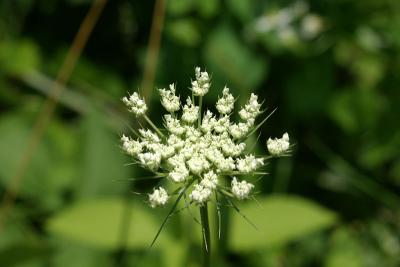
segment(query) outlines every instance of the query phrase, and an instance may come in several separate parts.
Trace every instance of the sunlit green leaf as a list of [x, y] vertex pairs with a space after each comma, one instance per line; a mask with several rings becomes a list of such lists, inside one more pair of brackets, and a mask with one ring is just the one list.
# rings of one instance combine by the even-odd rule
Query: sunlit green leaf
[[[161, 222], [158, 222], [148, 213], [152, 210], [147, 210], [139, 204], [135, 203], [131, 206], [119, 198], [109, 198], [105, 199], [95, 199], [78, 201], [73, 205], [57, 214], [49, 220], [47, 225], [50, 232], [58, 236], [97, 247], [108, 249], [117, 249], [121, 244], [121, 237], [126, 238], [128, 248], [148, 248]], [[123, 216], [124, 212], [131, 212], [131, 216], [128, 224], [129, 230], [126, 234], [122, 232]], [[168, 242], [168, 235], [164, 230], [155, 246], [156, 248], [160, 242]]]
[[357, 239], [354, 238], [349, 232], [344, 229], [338, 229], [332, 237], [331, 249], [326, 260], [325, 267], [340, 267], [344, 266], [349, 267], [360, 267], [364, 266], [362, 259], [362, 253], [360, 245]]
[[282, 244], [299, 239], [304, 236], [310, 233], [321, 230], [333, 225], [336, 221], [336, 215], [332, 212], [311, 201], [300, 197], [284, 195], [277, 195], [258, 199], [260, 206], [254, 201], [250, 201], [240, 207], [242, 213], [248, 217], [259, 229], [259, 232], [251, 226], [240, 216], [236, 214], [233, 217], [233, 225], [230, 233], [231, 247], [236, 250], [242, 250], [259, 249], [268, 246]]

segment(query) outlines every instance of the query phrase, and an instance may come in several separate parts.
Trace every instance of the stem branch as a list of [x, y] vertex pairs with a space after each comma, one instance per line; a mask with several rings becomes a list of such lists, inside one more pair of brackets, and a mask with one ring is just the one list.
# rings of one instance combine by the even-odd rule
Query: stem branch
[[157, 128], [153, 122], [149, 119], [147, 115], [144, 115], [145, 120], [149, 123], [152, 128], [158, 133], [160, 137], [164, 137], [163, 133]]
[[203, 267], [209, 267], [210, 265], [211, 246], [210, 233], [209, 225], [208, 212], [207, 204], [202, 205], [200, 208], [201, 221], [203, 236]]

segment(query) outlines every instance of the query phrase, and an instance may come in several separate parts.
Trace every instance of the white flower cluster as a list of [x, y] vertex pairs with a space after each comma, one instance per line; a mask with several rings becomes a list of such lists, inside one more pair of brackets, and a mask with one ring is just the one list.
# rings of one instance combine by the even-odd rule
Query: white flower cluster
[[169, 197], [166, 191], [163, 187], [159, 187], [159, 188], [154, 190], [152, 194], [149, 194], [149, 199], [150, 205], [153, 209], [154, 208], [158, 206], [162, 206], [166, 204], [168, 200]]
[[283, 138], [278, 139], [278, 138], [273, 139], [269, 138], [267, 141], [267, 147], [270, 154], [274, 156], [279, 156], [283, 154], [288, 151], [290, 145], [289, 141], [289, 137], [288, 133], [284, 133], [282, 137]]
[[[133, 157], [137, 163], [150, 170], [164, 176], [182, 188], [191, 187], [189, 196], [192, 202], [201, 205], [209, 201], [214, 192], [223, 193], [227, 190], [219, 183], [219, 179], [224, 176], [243, 175], [250, 174], [264, 165], [264, 158], [245, 153], [246, 145], [243, 141], [254, 126], [256, 117], [260, 114], [261, 104], [255, 94], [251, 94], [249, 101], [239, 112], [241, 121], [237, 123], [231, 122], [230, 116], [234, 108], [235, 100], [226, 86], [223, 90], [222, 97], [216, 102], [216, 108], [219, 114], [213, 114], [209, 109], [202, 114], [201, 101], [195, 106], [195, 99], [188, 97], [180, 115], [176, 113], [180, 108], [180, 98], [176, 94], [175, 86], [171, 84], [168, 90], [160, 89], [161, 103], [170, 114], [164, 115], [164, 124], [166, 131], [165, 135], [155, 127], [155, 131], [140, 129], [136, 140], [125, 136], [121, 138], [123, 150]], [[195, 70], [196, 80], [192, 82], [193, 95], [202, 96], [209, 91], [210, 81], [208, 72], [201, 72], [198, 66]], [[240, 200], [248, 198], [254, 186], [246, 181], [239, 182], [234, 176], [229, 190], [233, 196]], [[122, 99], [137, 116], [141, 115], [145, 112], [146, 106], [144, 102], [135, 92], [128, 98]], [[151, 207], [165, 205], [168, 200], [168, 195], [165, 189], [160, 187], [148, 196]]]
[[159, 92], [161, 97], [161, 103], [165, 109], [169, 112], [174, 112], [179, 110], [180, 108], [180, 100], [179, 96], [176, 96], [175, 93], [175, 86], [174, 84], [170, 84], [170, 90], [160, 89], [159, 88]]
[[122, 100], [128, 108], [129, 111], [133, 113], [138, 117], [144, 114], [147, 110], [147, 106], [144, 100], [140, 98], [138, 94], [135, 91], [133, 94], [128, 97], [123, 97]]
[[265, 10], [262, 15], [255, 20], [254, 25], [254, 31], [260, 35], [269, 34], [275, 35], [280, 43], [284, 46], [290, 46], [300, 41], [308, 41], [313, 39], [320, 35], [326, 27], [326, 23], [323, 17], [317, 14], [309, 12], [311, 11], [307, 3], [301, 0], [297, 1], [293, 1], [290, 5], [278, 9], [274, 8], [270, 10]]
[[196, 81], [192, 81], [192, 92], [197, 96], [204, 96], [208, 91], [210, 87], [210, 79], [208, 74], [206, 71], [202, 73], [200, 67], [196, 67], [195, 70]]
[[240, 182], [234, 177], [232, 181], [232, 192], [234, 195], [236, 197], [241, 200], [248, 198], [250, 192], [254, 186], [254, 185], [249, 183], [245, 181], [240, 181]]

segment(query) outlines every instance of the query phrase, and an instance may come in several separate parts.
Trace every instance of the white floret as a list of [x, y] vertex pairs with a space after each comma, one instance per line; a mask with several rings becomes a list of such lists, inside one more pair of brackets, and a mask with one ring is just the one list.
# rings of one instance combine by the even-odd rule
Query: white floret
[[164, 114], [165, 124], [165, 128], [171, 133], [175, 135], [181, 135], [185, 132], [185, 128], [181, 125], [180, 121], [169, 114], [165, 115]]
[[235, 162], [233, 158], [232, 157], [224, 158], [223, 157], [221, 158], [215, 162], [215, 164], [217, 168], [217, 172], [223, 172], [227, 173], [233, 171], [235, 168]]
[[163, 187], [159, 187], [158, 189], [154, 189], [153, 193], [151, 194], [149, 194], [149, 199], [150, 205], [153, 209], [154, 208], [158, 206], [164, 206], [168, 201], [169, 197], [166, 191]]
[[140, 96], [136, 93], [138, 92], [134, 92], [133, 94], [128, 97], [123, 97], [122, 100], [126, 106], [127, 106], [129, 111], [133, 113], [138, 117], [144, 115], [147, 110], [147, 106], [144, 100], [140, 98]]
[[195, 68], [195, 72], [196, 80], [194, 81], [192, 81], [192, 86], [191, 90], [192, 90], [194, 95], [199, 96], [203, 96], [209, 91], [210, 85], [210, 79], [208, 74], [205, 70], [205, 72], [201, 72], [201, 69], [198, 67]]
[[245, 107], [240, 110], [239, 113], [240, 117], [244, 120], [246, 121], [250, 119], [255, 119], [260, 113], [261, 104], [259, 103], [258, 102], [258, 96], [252, 93], [248, 102], [245, 106]]
[[227, 131], [230, 125], [230, 122], [229, 117], [230, 116], [226, 115], [217, 120], [216, 121], [214, 124], [214, 128], [215, 132], [219, 133], [223, 133], [223, 132]]
[[229, 126], [229, 132], [234, 139], [240, 139], [246, 136], [246, 135], [249, 131], [249, 128], [247, 124], [245, 123], [240, 123], [236, 124], [233, 124]]
[[175, 167], [173, 171], [169, 173], [168, 177], [175, 182], [182, 182], [189, 176], [189, 172], [184, 163], [183, 164], [179, 164]]
[[185, 143], [182, 139], [177, 136], [173, 134], [171, 134], [168, 138], [167, 143], [168, 145], [173, 147], [175, 150], [179, 150], [184, 147]]
[[206, 202], [210, 197], [212, 193], [211, 189], [210, 189], [199, 184], [195, 184], [197, 185], [194, 185], [194, 190], [191, 192], [189, 196], [191, 200], [192, 200], [198, 204], [200, 204], [200, 205]]
[[160, 138], [155, 133], [150, 130], [139, 129], [139, 133], [140, 133], [144, 142], [155, 143], [160, 143]]
[[278, 139], [278, 138], [273, 139], [269, 138], [267, 141], [267, 147], [270, 154], [274, 156], [279, 156], [286, 152], [289, 148], [290, 144], [289, 141], [289, 137], [288, 133], [284, 133], [286, 134], [283, 134], [282, 138]]
[[191, 100], [190, 97], [188, 97], [186, 103], [186, 104], [183, 108], [182, 120], [188, 123], [192, 123], [196, 121], [198, 119], [199, 113], [199, 107], [194, 105]]
[[215, 119], [213, 114], [211, 111], [207, 110], [207, 111], [203, 117], [202, 119], [201, 130], [205, 133], [210, 133], [213, 129], [216, 123], [216, 119]]
[[121, 138], [122, 143], [122, 147], [124, 151], [128, 154], [132, 156], [135, 156], [142, 152], [143, 148], [143, 144], [141, 142], [134, 140], [131, 139], [131, 138], [124, 135]]
[[227, 114], [231, 112], [233, 110], [234, 106], [234, 98], [231, 93], [230, 95], [229, 88], [225, 87], [223, 90], [223, 96], [217, 101], [216, 106], [217, 109], [220, 114]]
[[212, 189], [212, 190], [216, 188], [218, 183], [218, 176], [213, 172], [215, 171], [210, 170], [210, 171], [204, 174], [203, 178], [200, 183], [200, 184], [206, 188]]
[[179, 110], [180, 108], [180, 99], [179, 97], [175, 95], [175, 86], [174, 84], [170, 84], [170, 90], [160, 89], [159, 88], [159, 92], [161, 96], [161, 103], [168, 112], [174, 112]]
[[161, 154], [156, 152], [155, 153], [151, 152], [146, 152], [138, 155], [138, 158], [141, 163], [145, 166], [154, 171], [157, 170], [161, 162]]
[[200, 154], [194, 154], [187, 162], [187, 164], [191, 172], [198, 175], [199, 174], [206, 170], [210, 167], [210, 164], [204, 156]]
[[231, 190], [234, 196], [240, 200], [242, 200], [248, 198], [251, 191], [254, 187], [254, 185], [245, 181], [241, 181], [239, 182], [234, 176], [231, 185]]
[[263, 166], [264, 163], [262, 158], [257, 158], [253, 155], [247, 155], [243, 158], [238, 158], [237, 161], [236, 167], [239, 172], [245, 173], [249, 173], [253, 171], [262, 166]]

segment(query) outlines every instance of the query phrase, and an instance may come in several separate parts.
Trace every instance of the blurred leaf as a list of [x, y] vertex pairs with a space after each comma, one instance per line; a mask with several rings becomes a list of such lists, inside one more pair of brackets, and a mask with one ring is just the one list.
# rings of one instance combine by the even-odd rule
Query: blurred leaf
[[172, 15], [181, 15], [186, 13], [190, 11], [194, 5], [195, 1], [193, 0], [171, 0], [167, 2], [167, 11]]
[[383, 164], [388, 162], [392, 159], [399, 155], [400, 143], [400, 132], [392, 133], [393, 135], [383, 140], [376, 140], [376, 143], [367, 145], [361, 148], [361, 152], [359, 154], [359, 161], [365, 168], [370, 169], [375, 169], [382, 166]]
[[254, 14], [253, 9], [255, 5], [254, 6], [254, 1], [249, 0], [245, 1], [237, 0], [228, 0], [227, 3], [228, 7], [232, 13], [238, 17], [242, 22], [244, 22], [248, 21], [253, 18]]
[[40, 58], [39, 49], [33, 41], [29, 40], [17, 40], [15, 41], [6, 41], [0, 42], [0, 69], [7, 73], [15, 75], [21, 75], [31, 71], [38, 70], [40, 62]]
[[241, 208], [241, 212], [251, 220], [259, 229], [259, 232], [250, 226], [237, 213], [233, 218], [233, 223], [230, 237], [231, 239], [231, 245], [234, 250], [243, 250], [260, 249], [267, 246], [282, 244], [299, 239], [310, 233], [332, 226], [336, 221], [336, 215], [332, 212], [316, 204], [311, 201], [297, 196], [277, 195], [273, 196], [258, 199], [260, 206], [254, 201], [248, 203]]
[[30, 265], [32, 261], [40, 259], [44, 259], [47, 255], [48, 256], [51, 251], [47, 248], [43, 246], [34, 245], [25, 243], [26, 244], [20, 244], [8, 247], [0, 251], [0, 260], [1, 266], [13, 267], [16, 266], [41, 266], [35, 263], [34, 265]]
[[218, 13], [218, 10], [220, 6], [220, 0], [208, 0], [206, 1], [198, 0], [196, 1], [197, 7], [197, 9], [202, 16], [206, 18], [213, 16]]
[[77, 244], [73, 242], [65, 242], [57, 242], [56, 244], [57, 250], [54, 256], [52, 257], [51, 266], [64, 267], [84, 267], [91, 266], [102, 267], [106, 267], [111, 266], [112, 263], [110, 258], [102, 250], [98, 250], [92, 247]]
[[188, 46], [194, 46], [198, 44], [199, 42], [201, 37], [195, 24], [193, 20], [187, 19], [183, 19], [169, 23], [167, 27], [167, 31], [171, 37], [178, 41], [178, 42]]
[[82, 122], [83, 134], [81, 140], [81, 153], [82, 173], [79, 181], [77, 190], [80, 197], [91, 197], [104, 194], [114, 194], [122, 192], [128, 185], [128, 174], [129, 168], [123, 166], [128, 162], [119, 146], [119, 140], [117, 135], [112, 133], [110, 127], [107, 126], [103, 117], [97, 111], [93, 110], [87, 114]]
[[[0, 179], [4, 185], [9, 183], [11, 178], [17, 173], [22, 154], [26, 149], [27, 144], [30, 131], [28, 124], [28, 121], [17, 115], [10, 115], [1, 117], [0, 124]], [[21, 194], [33, 197], [35, 196], [38, 201], [45, 203], [45, 200], [49, 193], [51, 193], [50, 187], [49, 172], [48, 166], [51, 166], [50, 159], [49, 150], [45, 143], [41, 143], [36, 151], [25, 175], [22, 179], [20, 190]]]
[[[213, 30], [205, 48], [205, 58], [213, 75], [214, 88], [222, 88], [226, 84], [234, 90], [238, 90], [245, 95], [249, 94], [248, 92], [254, 91], [260, 84], [262, 80], [266, 78], [267, 73], [267, 59], [259, 57], [252, 52], [249, 47], [241, 43], [235, 35], [234, 31], [229, 26], [223, 26]], [[215, 97], [221, 92], [216, 90], [212, 90], [211, 97]]]
[[333, 234], [332, 239], [331, 249], [326, 260], [325, 267], [344, 267], [342, 266], [351, 267], [360, 267], [364, 266], [362, 259], [363, 258], [361, 248], [359, 242], [345, 229], [339, 229]]
[[[77, 87], [85, 90], [91, 92], [92, 95], [99, 96], [109, 100], [112, 95], [113, 100], [120, 98], [121, 94], [125, 93], [127, 89], [126, 88], [119, 74], [106, 67], [102, 67], [85, 58], [80, 58], [76, 66], [72, 77], [71, 78], [71, 83], [76, 83]], [[63, 59], [65, 55], [64, 53], [60, 53], [59, 57]], [[59, 65], [53, 66], [58, 70]]]
[[331, 100], [330, 109], [330, 115], [343, 130], [348, 133], [353, 133], [364, 130], [375, 125], [378, 121], [385, 106], [385, 99], [377, 92], [373, 90], [359, 90], [355, 88], [351, 88], [340, 93], [336, 93]]
[[[112, 250], [118, 249], [120, 245], [121, 230], [123, 213], [126, 208], [127, 203], [120, 198], [109, 198], [105, 199], [95, 199], [78, 201], [73, 205], [57, 214], [48, 221], [47, 227], [49, 231], [55, 235], [96, 247]], [[127, 245], [129, 249], [140, 249], [147, 248], [158, 229], [159, 225], [149, 213], [140, 204], [134, 204], [130, 211], [132, 214], [129, 224], [129, 231], [126, 235]], [[168, 235], [164, 230], [156, 244], [156, 248], [160, 242], [168, 242]]]

